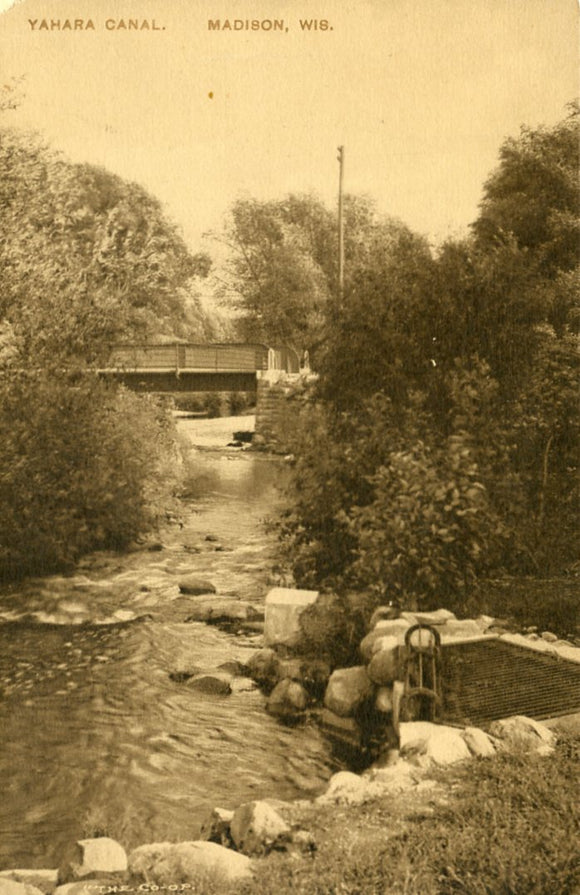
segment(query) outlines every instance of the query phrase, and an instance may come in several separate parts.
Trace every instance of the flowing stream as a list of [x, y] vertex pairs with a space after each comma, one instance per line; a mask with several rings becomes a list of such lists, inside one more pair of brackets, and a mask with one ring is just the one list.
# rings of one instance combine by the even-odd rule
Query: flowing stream
[[175, 526], [160, 544], [124, 555], [100, 554], [89, 557], [72, 575], [37, 578], [0, 591], [0, 868], [58, 866], [67, 845], [84, 835], [109, 834], [129, 848], [144, 842], [195, 838], [209, 806], [234, 807], [243, 801], [268, 796], [287, 799], [319, 793], [335, 765], [330, 750], [314, 724], [289, 729], [265, 714], [263, 695], [258, 691], [219, 696], [203, 694], [169, 678], [171, 671], [211, 670], [232, 659], [244, 662], [260, 644], [260, 635], [227, 633], [211, 626], [184, 622], [194, 597], [182, 597], [177, 584], [181, 576], [194, 575], [211, 580], [218, 592], [258, 602], [263, 601], [275, 552], [274, 536], [262, 524], [279, 501], [275, 485], [285, 473], [281, 459], [224, 448], [234, 428], [249, 428], [249, 419], [180, 421], [180, 428], [195, 446], [195, 498], [187, 502], [182, 527]]

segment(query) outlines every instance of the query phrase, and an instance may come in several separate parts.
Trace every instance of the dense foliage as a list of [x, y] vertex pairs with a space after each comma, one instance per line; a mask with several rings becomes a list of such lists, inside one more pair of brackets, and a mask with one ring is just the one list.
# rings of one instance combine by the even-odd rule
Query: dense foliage
[[[421, 238], [391, 222], [375, 229], [376, 239], [350, 268], [342, 301], [328, 298], [322, 347], [317, 359], [319, 379], [302, 419], [290, 504], [282, 527], [287, 554], [299, 585], [370, 589], [379, 598], [425, 606], [444, 601], [454, 608], [464, 608], [477, 579], [494, 573], [559, 574], [577, 558], [578, 454], [580, 419], [578, 396], [578, 274], [575, 236], [580, 218], [577, 185], [578, 110], [573, 108], [569, 117], [551, 129], [523, 129], [520, 138], [503, 144], [499, 167], [486, 182], [480, 215], [469, 238], [445, 244], [435, 256]], [[523, 203], [528, 210], [521, 220], [516, 213]]]
[[91, 365], [104, 357], [111, 342], [124, 339], [182, 335], [199, 338], [212, 332], [195, 296], [195, 277], [207, 273], [207, 258], [190, 255], [173, 225], [164, 218], [159, 203], [140, 188], [102, 170], [85, 165], [72, 165], [33, 139], [6, 130], [0, 133], [0, 338], [0, 577], [14, 577], [26, 572], [62, 568], [93, 547], [123, 547], [165, 515], [170, 507], [179, 467], [169, 412], [158, 402], [106, 386], [91, 371]]
[[24, 372], [7, 373], [0, 383], [0, 544], [0, 578], [14, 578], [26, 572], [43, 572], [70, 567], [80, 556], [92, 549], [120, 549], [175, 510], [171, 495], [177, 483], [180, 466], [170, 418], [155, 401], [106, 387], [96, 377], [86, 377], [72, 388], [69, 379], [44, 371]]

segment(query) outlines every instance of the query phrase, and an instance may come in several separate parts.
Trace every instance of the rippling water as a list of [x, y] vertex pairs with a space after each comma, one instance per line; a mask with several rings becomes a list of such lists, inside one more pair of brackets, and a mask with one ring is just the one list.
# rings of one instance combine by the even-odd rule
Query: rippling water
[[[0, 759], [0, 866], [57, 866], [67, 844], [84, 833], [105, 831], [129, 847], [148, 841], [196, 837], [200, 820], [209, 806], [233, 807], [246, 799], [268, 796], [290, 798], [319, 791], [330, 773], [332, 758], [316, 727], [284, 728], [265, 713], [263, 696], [257, 691], [221, 697], [201, 694], [169, 679], [169, 671], [194, 667], [209, 670], [230, 659], [246, 660], [256, 647], [251, 637], [237, 637], [204, 625], [183, 623], [185, 608], [176, 583], [182, 573], [208, 576], [220, 592], [255, 600], [263, 598], [275, 545], [261, 524], [276, 504], [275, 483], [283, 472], [280, 462], [268, 457], [205, 449], [195, 454], [198, 498], [191, 506], [183, 527], [173, 532], [163, 551], [92, 557], [76, 575], [35, 580], [0, 594], [0, 609], [9, 620], [0, 625], [0, 733], [2, 740]], [[120, 624], [101, 624], [118, 610], [145, 618]], [[181, 425], [194, 440], [201, 423]]]

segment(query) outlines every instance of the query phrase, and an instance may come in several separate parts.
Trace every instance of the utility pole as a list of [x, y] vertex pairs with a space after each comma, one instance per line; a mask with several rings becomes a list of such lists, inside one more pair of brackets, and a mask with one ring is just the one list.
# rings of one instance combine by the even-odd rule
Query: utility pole
[[343, 208], [343, 183], [344, 161], [344, 146], [339, 146], [337, 159], [339, 163], [339, 181], [338, 204], [338, 293], [340, 305], [342, 304], [344, 289], [344, 231]]

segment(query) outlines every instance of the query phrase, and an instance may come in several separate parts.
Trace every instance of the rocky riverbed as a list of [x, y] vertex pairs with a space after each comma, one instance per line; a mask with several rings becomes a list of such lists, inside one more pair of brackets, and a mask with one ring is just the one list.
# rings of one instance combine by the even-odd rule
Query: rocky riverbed
[[[251, 419], [183, 420], [179, 427], [193, 447], [193, 474], [184, 518], [161, 538], [127, 555], [100, 554], [87, 558], [73, 574], [30, 580], [0, 591], [0, 723], [2, 730], [0, 782], [4, 796], [0, 808], [0, 867], [51, 865], [71, 838], [104, 830], [129, 845], [193, 833], [210, 805], [239, 803], [268, 795], [286, 799], [318, 793], [336, 766], [327, 745], [314, 725], [286, 729], [265, 713], [262, 693], [241, 687], [226, 697], [191, 685], [200, 674], [217, 673], [223, 663], [244, 662], [261, 642], [253, 624], [269, 585], [276, 545], [263, 524], [278, 502], [276, 485], [285, 470], [282, 460], [225, 447], [234, 431], [251, 428]], [[221, 600], [256, 607], [256, 613], [225, 630], [190, 620], [203, 597], [184, 592], [183, 583], [193, 577], [211, 582]]]

